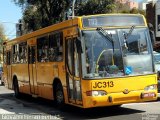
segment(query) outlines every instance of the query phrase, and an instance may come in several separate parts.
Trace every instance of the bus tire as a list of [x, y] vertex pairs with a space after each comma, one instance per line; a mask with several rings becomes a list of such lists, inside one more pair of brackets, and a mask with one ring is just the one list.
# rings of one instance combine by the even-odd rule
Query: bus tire
[[55, 101], [57, 108], [61, 109], [62, 110], [63, 110], [65, 105], [64, 98], [63, 88], [60, 82], [58, 82], [55, 87]]
[[20, 97], [19, 87], [18, 82], [16, 78], [13, 83], [14, 92], [14, 96], [17, 98], [21, 98]]

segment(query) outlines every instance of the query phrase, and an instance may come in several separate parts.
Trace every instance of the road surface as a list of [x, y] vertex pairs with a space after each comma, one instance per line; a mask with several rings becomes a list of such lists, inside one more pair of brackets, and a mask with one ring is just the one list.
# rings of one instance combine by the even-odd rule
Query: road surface
[[2, 114], [4, 120], [6, 116], [3, 115], [12, 115], [10, 114], [18, 115], [28, 115], [27, 117], [25, 116], [25, 118], [29, 118], [30, 115], [40, 115], [48, 117], [48, 116], [52, 116], [51, 120], [52, 119], [77, 120], [160, 120], [160, 99], [156, 101], [150, 102], [139, 103], [125, 104], [120, 107], [105, 107], [99, 108], [87, 109], [87, 110], [71, 106], [67, 106], [66, 110], [65, 111], [61, 111], [57, 109], [52, 101], [50, 101], [42, 99], [38, 99], [32, 98], [26, 95], [25, 95], [20, 99], [16, 99], [12, 90], [7, 90], [9, 89], [4, 88], [4, 86], [0, 86], [0, 114], [1, 114], [0, 118], [2, 118]]

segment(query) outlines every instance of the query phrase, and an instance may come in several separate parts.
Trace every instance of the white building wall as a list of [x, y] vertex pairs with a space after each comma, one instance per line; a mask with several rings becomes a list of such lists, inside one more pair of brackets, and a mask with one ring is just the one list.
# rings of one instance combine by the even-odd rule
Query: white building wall
[[156, 21], [155, 23], [156, 27], [156, 37], [160, 37], [160, 0], [158, 0], [155, 6], [155, 10], [156, 8], [155, 12], [156, 14], [155, 13]]
[[158, 1], [156, 0], [143, 0], [143, 1], [139, 3], [139, 9], [142, 10], [146, 10], [146, 4], [148, 4], [150, 2], [154, 2], [154, 3]]

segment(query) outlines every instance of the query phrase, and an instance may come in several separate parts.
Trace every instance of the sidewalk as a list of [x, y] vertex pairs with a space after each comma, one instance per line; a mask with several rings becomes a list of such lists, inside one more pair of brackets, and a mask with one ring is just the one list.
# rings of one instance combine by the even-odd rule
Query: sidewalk
[[158, 98], [160, 98], [160, 93], [158, 93]]
[[34, 109], [30, 107], [26, 106], [19, 102], [14, 99], [12, 100], [13, 95], [13, 91], [11, 90], [6, 89], [4, 86], [0, 86], [0, 114], [33, 114], [31, 113], [38, 114], [43, 114], [42, 112], [36, 109]]
[[27, 103], [29, 104], [23, 103], [19, 100], [14, 97], [13, 94], [14, 94], [13, 90], [9, 90], [3, 86], [0, 86], [0, 120], [5, 119], [3, 120], [8, 120], [17, 119], [17, 120], [21, 118], [21, 119], [34, 120], [34, 119], [37, 120], [37, 119], [42, 120], [50, 120], [61, 119], [55, 115], [53, 115], [46, 113], [41, 110], [34, 107], [33, 104]]

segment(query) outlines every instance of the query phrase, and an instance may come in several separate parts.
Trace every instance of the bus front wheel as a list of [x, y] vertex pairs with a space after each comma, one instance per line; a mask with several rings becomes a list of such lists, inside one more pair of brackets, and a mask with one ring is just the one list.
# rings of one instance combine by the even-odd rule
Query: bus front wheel
[[14, 94], [16, 98], [19, 98], [20, 96], [19, 88], [17, 79], [15, 79], [13, 83], [14, 90]]
[[64, 97], [63, 88], [61, 84], [62, 83], [57, 83], [55, 90], [55, 100], [56, 104], [59, 109], [63, 109], [65, 104], [64, 101]]

